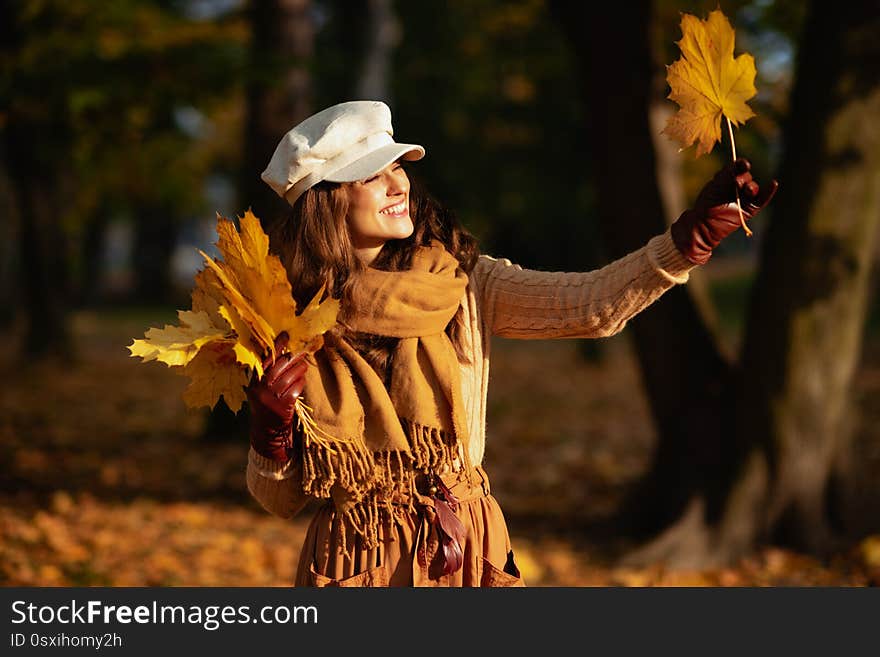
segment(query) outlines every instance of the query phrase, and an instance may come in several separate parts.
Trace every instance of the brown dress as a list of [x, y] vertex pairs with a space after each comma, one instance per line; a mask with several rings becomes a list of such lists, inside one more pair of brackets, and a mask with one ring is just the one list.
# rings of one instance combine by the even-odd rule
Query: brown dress
[[[333, 586], [352, 587], [375, 586], [464, 587], [493, 586], [524, 586], [523, 580], [514, 562], [508, 531], [501, 509], [490, 493], [488, 476], [480, 466], [473, 470], [470, 485], [462, 473], [450, 473], [439, 477], [459, 501], [456, 514], [467, 530], [467, 538], [463, 546], [464, 562], [462, 567], [449, 575], [442, 575], [442, 557], [438, 558], [439, 540], [432, 498], [420, 492], [415, 493], [414, 511], [410, 511], [406, 494], [400, 493], [393, 501], [395, 512], [380, 525], [380, 543], [375, 548], [365, 548], [363, 540], [348, 528], [345, 542], [341, 534], [343, 529], [330, 500], [320, 508], [312, 520], [301, 552], [296, 581], [296, 586]], [[417, 487], [424, 492], [424, 480]], [[347, 543], [344, 549], [338, 546]]]

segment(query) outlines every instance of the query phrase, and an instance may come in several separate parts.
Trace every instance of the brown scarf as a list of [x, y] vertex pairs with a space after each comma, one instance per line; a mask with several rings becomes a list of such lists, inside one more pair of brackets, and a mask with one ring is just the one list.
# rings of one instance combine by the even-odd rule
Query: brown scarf
[[303, 491], [317, 497], [332, 497], [338, 511], [371, 548], [376, 544], [381, 509], [391, 511], [390, 498], [394, 491], [412, 491], [416, 474], [445, 471], [460, 464], [470, 473], [467, 426], [462, 399], [458, 358], [445, 329], [457, 311], [468, 281], [467, 275], [458, 270], [458, 261], [438, 243], [417, 250], [410, 270], [394, 272], [369, 269], [361, 281], [350, 326], [353, 331], [400, 338], [393, 355], [390, 385], [387, 389], [376, 372], [345, 340], [327, 335], [327, 345], [315, 354], [317, 367], [310, 367], [306, 375], [304, 399], [312, 414], [303, 438]]

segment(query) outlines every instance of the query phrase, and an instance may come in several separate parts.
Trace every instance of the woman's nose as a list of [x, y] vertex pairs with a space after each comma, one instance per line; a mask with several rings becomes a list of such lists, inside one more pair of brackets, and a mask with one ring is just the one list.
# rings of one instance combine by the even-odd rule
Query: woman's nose
[[408, 180], [405, 174], [397, 172], [392, 172], [389, 177], [388, 190], [388, 195], [392, 196], [397, 194], [406, 192], [408, 189]]

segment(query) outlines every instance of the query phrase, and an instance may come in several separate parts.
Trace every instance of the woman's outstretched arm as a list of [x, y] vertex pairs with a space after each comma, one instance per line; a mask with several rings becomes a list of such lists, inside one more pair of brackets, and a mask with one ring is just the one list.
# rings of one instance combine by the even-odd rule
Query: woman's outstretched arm
[[524, 270], [508, 261], [482, 257], [473, 273], [473, 286], [483, 314], [481, 327], [493, 335], [517, 338], [605, 337], [620, 332], [629, 320], [648, 306], [673, 285], [686, 282], [693, 266], [706, 263], [719, 243], [740, 227], [743, 219], [752, 219], [771, 201], [779, 185], [775, 180], [762, 187], [751, 177], [749, 160], [740, 158], [724, 166], [702, 189], [692, 208], [685, 211], [666, 232], [653, 238], [643, 247], [595, 271], [580, 273], [543, 272]]
[[695, 266], [680, 253], [667, 230], [664, 234], [654, 237], [643, 247], [599, 269], [587, 272], [546, 272], [524, 269], [508, 260], [482, 256], [473, 272], [472, 282], [482, 315], [482, 325], [495, 336], [528, 339], [563, 338], [595, 338], [611, 336], [622, 330], [628, 321], [674, 285], [687, 282], [690, 270]]

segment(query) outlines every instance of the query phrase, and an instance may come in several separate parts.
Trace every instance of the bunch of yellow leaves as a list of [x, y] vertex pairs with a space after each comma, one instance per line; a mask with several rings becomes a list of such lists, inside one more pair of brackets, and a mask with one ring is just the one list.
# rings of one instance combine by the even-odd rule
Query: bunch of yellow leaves
[[[755, 115], [746, 102], [757, 93], [754, 83], [756, 71], [753, 55], [745, 53], [733, 58], [735, 33], [725, 15], [719, 10], [713, 10], [705, 21], [689, 14], [683, 14], [681, 22], [682, 39], [677, 42], [683, 57], [667, 67], [667, 81], [671, 89], [668, 98], [679, 104], [680, 110], [670, 118], [663, 132], [681, 143], [683, 150], [698, 141], [696, 157], [710, 152], [716, 143], [721, 140], [721, 116], [726, 119], [731, 142], [732, 156], [737, 159], [732, 125], [738, 126]], [[740, 208], [741, 222], [747, 234], [752, 235], [745, 222]]]
[[257, 218], [249, 210], [240, 220], [240, 233], [233, 222], [218, 215], [217, 231], [219, 238], [217, 246], [224, 260], [213, 259], [200, 250], [208, 266], [196, 275], [190, 311], [178, 311], [180, 325], [148, 329], [144, 339], [135, 339], [129, 347], [132, 356], [140, 356], [144, 362], [157, 360], [189, 377], [191, 382], [183, 397], [188, 407], [214, 406], [221, 396], [232, 411], [237, 413], [246, 397], [244, 389], [254, 372], [258, 378], [263, 375], [262, 358], [268, 355], [275, 357], [275, 339], [284, 331], [289, 337], [286, 351], [315, 353], [323, 344], [323, 333], [335, 325], [340, 303], [335, 299], [320, 300], [324, 292], [322, 288], [299, 315], [285, 270], [277, 256], [269, 253], [269, 241]]

